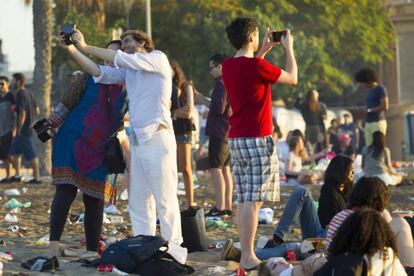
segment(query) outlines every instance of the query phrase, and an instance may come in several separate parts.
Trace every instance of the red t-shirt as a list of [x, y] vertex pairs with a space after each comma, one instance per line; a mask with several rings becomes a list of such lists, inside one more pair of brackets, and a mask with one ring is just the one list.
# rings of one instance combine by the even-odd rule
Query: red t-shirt
[[236, 57], [238, 58], [229, 58], [224, 61], [222, 69], [223, 80], [230, 102], [233, 113], [229, 120], [230, 125], [229, 138], [246, 137], [260, 137], [267, 136], [272, 134], [272, 110], [271, 91], [270, 86], [277, 81], [281, 73], [281, 69], [260, 58]]

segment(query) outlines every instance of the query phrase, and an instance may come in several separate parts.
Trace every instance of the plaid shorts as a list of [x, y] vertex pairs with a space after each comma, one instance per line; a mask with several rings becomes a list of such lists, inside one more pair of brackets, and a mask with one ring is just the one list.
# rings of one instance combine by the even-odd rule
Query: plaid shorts
[[233, 172], [236, 187], [237, 201], [240, 203], [246, 201], [267, 202], [280, 201], [279, 184], [279, 173], [277, 152], [274, 140], [270, 135], [265, 137], [243, 138], [237, 138], [229, 139]]

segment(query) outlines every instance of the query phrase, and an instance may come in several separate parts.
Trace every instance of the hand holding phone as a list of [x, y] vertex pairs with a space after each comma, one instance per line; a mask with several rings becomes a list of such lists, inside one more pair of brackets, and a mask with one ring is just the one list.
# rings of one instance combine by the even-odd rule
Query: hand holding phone
[[64, 24], [63, 26], [62, 24], [60, 35], [63, 36], [64, 36], [64, 43], [67, 45], [75, 44], [71, 37], [75, 32], [76, 24]]
[[286, 30], [282, 31], [276, 31], [272, 33], [273, 42], [279, 42], [279, 43], [281, 42], [281, 38], [286, 36], [287, 32]]

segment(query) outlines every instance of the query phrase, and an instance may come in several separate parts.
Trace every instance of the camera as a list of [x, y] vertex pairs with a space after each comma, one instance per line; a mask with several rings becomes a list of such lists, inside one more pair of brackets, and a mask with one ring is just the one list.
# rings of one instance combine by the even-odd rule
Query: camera
[[35, 130], [40, 141], [44, 143], [51, 139], [56, 133], [56, 132], [54, 128], [53, 129], [50, 123], [47, 119], [44, 118], [39, 120], [33, 125], [33, 129]]
[[75, 32], [76, 24], [64, 24], [66, 25], [62, 25], [60, 35], [64, 36], [65, 39], [64, 42], [67, 45], [75, 44], [74, 43], [71, 37]]
[[286, 36], [287, 32], [286, 30], [282, 31], [277, 31], [272, 33], [273, 38], [273, 42], [281, 42], [281, 38], [285, 36]]

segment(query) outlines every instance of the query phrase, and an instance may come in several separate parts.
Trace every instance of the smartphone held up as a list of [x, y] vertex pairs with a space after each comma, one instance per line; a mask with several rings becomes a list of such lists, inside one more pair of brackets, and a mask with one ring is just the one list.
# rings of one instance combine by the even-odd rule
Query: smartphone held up
[[74, 44], [74, 43], [71, 37], [75, 32], [76, 24], [64, 24], [63, 26], [62, 24], [60, 35], [64, 36], [64, 42], [67, 46], [68, 45]]
[[282, 31], [276, 31], [272, 33], [273, 42], [279, 42], [279, 43], [281, 42], [281, 38], [286, 36], [287, 32], [288, 31], [284, 30]]

